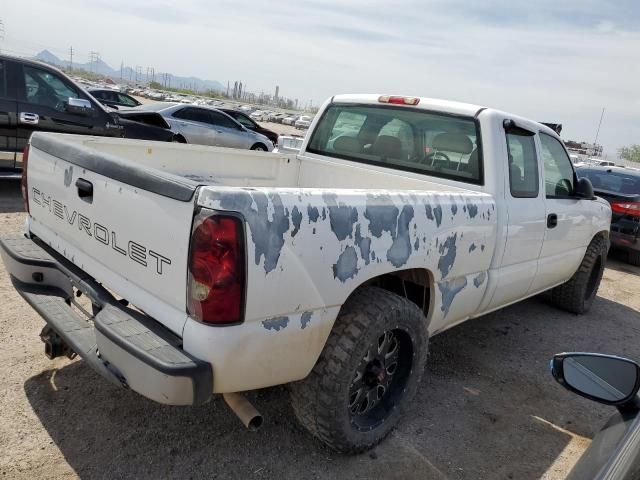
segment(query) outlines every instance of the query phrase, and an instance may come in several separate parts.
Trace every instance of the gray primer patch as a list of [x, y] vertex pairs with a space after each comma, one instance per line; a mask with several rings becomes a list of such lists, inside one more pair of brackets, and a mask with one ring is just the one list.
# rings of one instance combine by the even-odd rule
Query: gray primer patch
[[445, 278], [448, 274], [453, 266], [456, 256], [456, 249], [457, 233], [454, 233], [454, 235], [448, 237], [439, 247], [440, 258], [438, 262], [438, 268], [441, 272], [442, 278]]
[[442, 209], [440, 205], [433, 207], [429, 204], [425, 204], [426, 217], [430, 220], [435, 220], [438, 228], [441, 224], [442, 218]]
[[477, 248], [475, 244], [476, 243], [472, 243], [469, 247], [469, 253], [473, 252]]
[[348, 279], [352, 278], [358, 273], [357, 264], [357, 254], [355, 248], [349, 245], [340, 255], [336, 264], [333, 265], [333, 270], [334, 278], [338, 278], [343, 283]]
[[[284, 243], [284, 234], [291, 226], [279, 195], [273, 193], [268, 196], [262, 192], [254, 191], [250, 192], [242, 191], [243, 192], [225, 193], [211, 192], [212, 198], [219, 199], [221, 207], [228, 210], [240, 212], [244, 217], [251, 231], [252, 240], [255, 245], [255, 264], [260, 266], [261, 256], [265, 257], [264, 269], [267, 274], [275, 269]], [[274, 207], [273, 220], [268, 220], [268, 205], [270, 199]], [[252, 208], [253, 201], [257, 205], [257, 210]]]
[[438, 283], [438, 287], [441, 293], [442, 299], [441, 311], [444, 311], [445, 318], [448, 313], [451, 305], [456, 295], [461, 291], [467, 286], [467, 279], [463, 276], [450, 281], [447, 281]]
[[367, 265], [370, 263], [370, 257], [372, 252], [370, 251], [371, 239], [367, 237], [362, 237], [361, 232], [361, 228], [360, 224], [357, 224], [355, 232], [355, 242], [358, 247], [360, 251], [361, 256]]
[[485, 249], [485, 245], [483, 245], [485, 244], [481, 245], [481, 251], [483, 252]]
[[366, 209], [364, 215], [369, 221], [369, 230], [376, 238], [381, 238], [383, 231], [388, 231], [395, 240], [396, 236], [396, 229], [399, 210], [393, 203], [389, 195], [367, 195]]
[[318, 208], [314, 206], [309, 205], [307, 208], [307, 212], [309, 219], [309, 223], [313, 222], [316, 223], [318, 219], [320, 214]]
[[411, 244], [409, 236], [409, 225], [414, 216], [414, 212], [413, 207], [409, 205], [404, 205], [398, 218], [397, 235], [394, 237], [393, 242], [387, 253], [388, 260], [397, 268], [405, 264], [412, 252], [411, 248]]
[[297, 206], [294, 206], [291, 215], [291, 219], [294, 226], [294, 228], [291, 233], [291, 236], [294, 237], [299, 231], [302, 219], [302, 214], [299, 210]]
[[476, 204], [468, 203], [467, 202], [467, 207], [470, 218], [472, 218], [476, 217], [478, 212], [478, 208]]
[[451, 206], [451, 211], [454, 216], [457, 214], [458, 208], [457, 204], [454, 201]]
[[414, 242], [414, 250], [418, 251], [420, 244], [420, 240], [417, 236]]
[[[323, 198], [328, 207], [329, 211], [330, 223], [331, 229], [339, 240], [343, 240], [348, 237], [351, 238], [354, 224], [358, 221], [358, 213], [356, 207], [350, 207], [343, 203], [338, 204], [336, 194], [332, 194], [324, 193]], [[323, 211], [323, 220], [324, 218], [324, 209]]]
[[325, 220], [326, 218], [326, 209], [327, 208], [323, 207], [322, 212], [322, 220]]
[[303, 312], [301, 316], [301, 329], [305, 329], [308, 324], [311, 320], [311, 318], [313, 314], [313, 312]]
[[475, 278], [474, 276], [473, 282], [475, 287], [478, 288], [485, 282], [486, 278], [486, 271], [485, 273], [484, 271], [479, 273]]
[[65, 187], [69, 187], [71, 184], [73, 176], [73, 166], [69, 166], [64, 172], [64, 183]]
[[286, 328], [289, 322], [289, 317], [285, 316], [276, 317], [262, 321], [262, 324], [265, 329], [270, 330], [280, 331], [282, 329]]

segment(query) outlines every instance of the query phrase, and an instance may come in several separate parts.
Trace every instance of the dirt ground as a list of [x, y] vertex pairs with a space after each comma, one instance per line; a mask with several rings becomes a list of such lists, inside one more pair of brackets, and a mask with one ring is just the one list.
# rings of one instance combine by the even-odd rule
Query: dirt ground
[[[548, 361], [555, 352], [576, 350], [615, 353], [640, 360], [638, 341], [640, 326], [640, 270], [611, 258], [596, 302], [588, 315], [579, 317], [556, 310], [538, 297], [458, 326], [432, 339], [426, 376], [411, 412], [392, 435], [372, 452], [358, 456], [344, 456], [330, 452], [295, 424], [286, 387], [269, 388], [249, 395], [265, 417], [265, 425], [258, 433], [245, 430], [220, 398], [198, 408], [171, 407], [155, 404], [129, 391], [113, 387], [78, 360], [46, 359], [38, 334], [44, 322], [14, 291], [2, 266], [0, 270], [0, 477], [13, 479], [76, 478], [190, 478], [403, 479], [563, 479], [592, 436], [614, 410], [572, 395], [554, 382], [548, 370]], [[21, 232], [24, 218], [18, 183], [1, 183], [0, 188], [0, 232]]]

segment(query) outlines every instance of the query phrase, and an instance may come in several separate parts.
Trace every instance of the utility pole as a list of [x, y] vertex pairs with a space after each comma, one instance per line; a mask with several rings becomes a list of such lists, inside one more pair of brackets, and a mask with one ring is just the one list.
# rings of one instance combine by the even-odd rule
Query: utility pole
[[604, 114], [605, 112], [605, 108], [603, 108], [597, 130], [594, 142], [594, 149], [597, 145], [597, 142], [599, 134], [599, 133], [603, 119]]
[[73, 69], [73, 48], [74, 47], [70, 46], [69, 51], [70, 56], [69, 69], [71, 72]]
[[[5, 36], [5, 31], [4, 24], [2, 20], [0, 20], [0, 41], [3, 41]], [[1, 52], [1, 48], [0, 50]]]
[[123, 73], [124, 65], [123, 60], [121, 60], [120, 77], [120, 79], [121, 83], [123, 80]]

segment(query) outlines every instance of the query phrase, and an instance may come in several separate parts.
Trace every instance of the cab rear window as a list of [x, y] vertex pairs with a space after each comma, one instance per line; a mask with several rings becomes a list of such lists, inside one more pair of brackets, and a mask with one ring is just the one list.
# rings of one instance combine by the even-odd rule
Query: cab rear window
[[307, 148], [309, 152], [375, 165], [414, 172], [476, 184], [483, 184], [479, 128], [474, 118], [403, 107], [349, 104], [334, 104], [326, 109], [314, 132]]

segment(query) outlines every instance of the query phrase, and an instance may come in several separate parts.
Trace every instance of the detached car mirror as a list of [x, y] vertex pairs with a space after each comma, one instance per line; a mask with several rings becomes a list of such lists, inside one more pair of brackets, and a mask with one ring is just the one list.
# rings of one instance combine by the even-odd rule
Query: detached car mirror
[[91, 102], [85, 99], [81, 99], [77, 98], [69, 97], [66, 103], [66, 110], [70, 113], [82, 115], [88, 115], [92, 112], [93, 108]]
[[551, 368], [554, 378], [563, 386], [573, 392], [590, 399], [608, 405], [623, 405], [633, 402], [640, 387], [640, 368], [638, 364], [628, 359], [614, 356], [586, 353], [563, 353], [554, 356], [551, 362]]
[[575, 188], [575, 196], [586, 199], [591, 199], [595, 198], [593, 187], [591, 182], [588, 178], [582, 177], [578, 179]]

